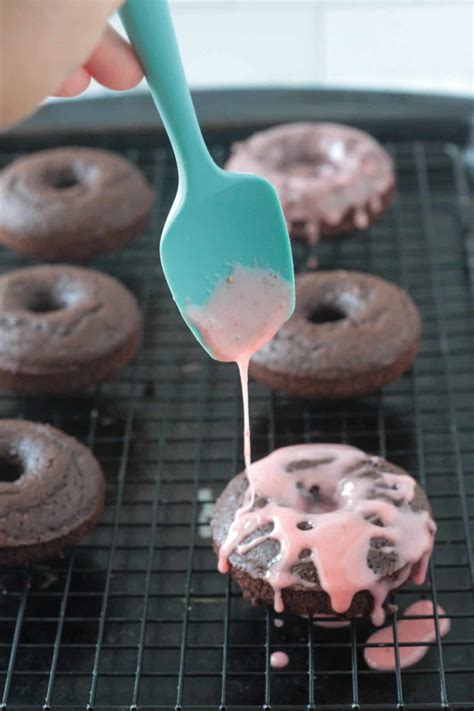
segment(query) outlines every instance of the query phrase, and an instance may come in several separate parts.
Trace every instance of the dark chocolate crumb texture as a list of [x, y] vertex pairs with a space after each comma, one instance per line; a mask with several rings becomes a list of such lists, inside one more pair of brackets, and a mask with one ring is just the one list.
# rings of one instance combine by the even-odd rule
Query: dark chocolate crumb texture
[[153, 203], [154, 192], [139, 170], [120, 156], [109, 151], [78, 147], [48, 149], [19, 159], [0, 172], [0, 242], [20, 253], [33, 258], [54, 261], [86, 260], [121, 248], [138, 236], [145, 225]]
[[395, 380], [409, 368], [418, 351], [421, 338], [421, 321], [418, 309], [406, 293], [393, 284], [367, 273], [337, 270], [329, 272], [317, 272], [298, 275], [296, 279], [296, 307], [293, 315], [282, 327], [273, 339], [253, 356], [250, 365], [250, 375], [272, 387], [296, 396], [318, 399], [342, 398], [370, 393]]
[[116, 279], [96, 271], [82, 268], [59, 265], [42, 265], [12, 271], [0, 277], [0, 387], [27, 393], [57, 393], [83, 390], [106, 379], [112, 379], [135, 354], [141, 337], [142, 319], [135, 297]]
[[14, 566], [54, 557], [61, 554], [65, 549], [76, 544], [95, 524], [103, 509], [105, 494], [105, 481], [100, 465], [90, 451], [75, 439], [50, 426], [19, 420], [0, 420], [0, 564]]

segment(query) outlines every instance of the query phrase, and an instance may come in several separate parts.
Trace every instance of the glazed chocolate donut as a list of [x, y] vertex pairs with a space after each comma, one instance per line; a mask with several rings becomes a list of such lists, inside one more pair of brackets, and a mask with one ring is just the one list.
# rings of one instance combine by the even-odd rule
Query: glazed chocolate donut
[[390, 205], [395, 187], [395, 180], [392, 162], [388, 154], [376, 140], [366, 133], [355, 128], [331, 123], [295, 123], [275, 127], [255, 134], [245, 141], [234, 144], [226, 168], [232, 171], [253, 173], [267, 178], [277, 190], [291, 235], [304, 237], [313, 244], [321, 237], [331, 237], [366, 228], [377, 220]]
[[75, 545], [95, 524], [103, 510], [105, 495], [105, 481], [100, 465], [90, 451], [75, 439], [50, 426], [19, 420], [0, 420], [0, 564], [14, 566], [57, 556], [66, 548]]
[[418, 310], [408, 295], [396, 286], [375, 276], [364, 273], [338, 270], [330, 272], [317, 272], [298, 275], [296, 279], [296, 307], [293, 316], [285, 323], [272, 340], [253, 356], [250, 365], [250, 375], [271, 387], [298, 396], [317, 399], [342, 398], [368, 394], [395, 380], [407, 370], [418, 352], [421, 336], [421, 322]]
[[18, 159], [0, 173], [0, 242], [25, 256], [52, 261], [71, 260], [87, 260], [101, 254], [120, 249], [139, 235], [147, 220], [154, 198], [153, 191], [137, 168], [118, 155], [104, 150], [75, 147], [49, 149]]
[[134, 296], [115, 279], [107, 275], [88, 269], [58, 265], [44, 265], [15, 270], [0, 277], [0, 387], [26, 393], [56, 393], [81, 391], [106, 379], [112, 379], [135, 356], [141, 336], [142, 319]]
[[287, 611], [304, 616], [331, 615], [350, 617], [371, 614], [374, 624], [381, 625], [385, 617], [383, 605], [388, 593], [412, 578], [418, 585], [424, 581], [436, 530], [426, 495], [412, 477], [395, 465], [350, 446], [326, 444], [306, 444], [287, 447], [275, 451], [231, 480], [217, 501], [211, 523], [214, 545], [219, 557], [219, 572], [229, 572], [253, 604], [263, 603], [274, 606], [277, 612]]

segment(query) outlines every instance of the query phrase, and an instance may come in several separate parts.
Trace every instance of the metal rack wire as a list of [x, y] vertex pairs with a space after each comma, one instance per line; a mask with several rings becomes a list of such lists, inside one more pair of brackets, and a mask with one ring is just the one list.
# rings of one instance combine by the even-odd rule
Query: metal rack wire
[[[472, 303], [463, 235], [469, 226], [469, 192], [461, 160], [461, 148], [455, 144], [398, 142], [388, 145], [397, 164], [399, 189], [392, 211], [379, 224], [353, 239], [322, 244], [320, 254], [321, 267], [362, 269], [381, 275], [405, 287], [423, 311], [424, 347], [411, 372], [375, 396], [324, 406], [296, 401], [252, 383], [251, 398], [255, 458], [277, 446], [302, 441], [343, 441], [383, 455], [417, 475], [428, 491], [439, 527], [436, 549], [427, 582], [421, 590], [408, 586], [392, 597], [402, 610], [421, 594], [441, 603], [453, 621], [449, 637], [433, 642], [425, 659], [413, 668], [383, 674], [366, 669], [361, 653], [370, 628], [359, 620], [346, 629], [330, 632], [296, 617], [276, 629], [271, 610], [251, 609], [230, 581], [217, 573], [207, 527], [210, 506], [231, 476], [242, 468], [240, 391], [234, 367], [211, 362], [188, 333], [171, 301], [158, 264], [157, 235], [175, 191], [175, 164], [160, 136], [89, 136], [88, 144], [112, 148], [138, 164], [156, 187], [157, 199], [150, 226], [140, 241], [124, 252], [97, 260], [94, 266], [117, 276], [139, 296], [147, 326], [140, 354], [119, 380], [78, 398], [31, 399], [0, 394], [0, 416], [47, 421], [84, 440], [103, 464], [108, 480], [107, 509], [95, 531], [63, 560], [26, 570], [0, 571], [0, 707], [3, 711], [60, 710], [266, 710], [362, 711], [472, 709], [474, 705], [474, 409]], [[223, 161], [233, 134], [222, 132], [208, 136], [217, 160]], [[278, 648], [288, 651], [292, 662], [286, 670], [271, 670], [270, 653]], [[7, 271], [26, 262], [2, 249], [0, 271]], [[3, 165], [16, 156], [13, 149], [4, 147], [0, 156]], [[296, 244], [296, 264], [302, 263], [304, 246]], [[29, 146], [34, 150], [55, 141], [40, 139]]]

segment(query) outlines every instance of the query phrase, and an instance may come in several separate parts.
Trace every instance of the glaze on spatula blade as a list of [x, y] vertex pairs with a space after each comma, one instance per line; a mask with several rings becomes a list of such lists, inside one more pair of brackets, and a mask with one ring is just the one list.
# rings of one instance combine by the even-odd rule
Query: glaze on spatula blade
[[228, 278], [236, 266], [275, 272], [293, 285], [293, 266], [287, 230], [280, 204], [273, 188], [268, 182], [255, 176], [231, 174], [217, 169], [213, 190], [205, 194], [189, 191], [189, 195], [169, 217], [164, 229], [160, 249], [164, 270], [174, 297], [184, 317], [187, 318], [187, 308], [190, 303], [201, 305], [207, 300], [219, 281]]

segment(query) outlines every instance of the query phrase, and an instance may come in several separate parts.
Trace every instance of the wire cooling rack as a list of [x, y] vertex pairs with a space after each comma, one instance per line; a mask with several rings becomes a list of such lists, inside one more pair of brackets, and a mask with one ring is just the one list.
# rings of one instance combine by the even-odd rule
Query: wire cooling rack
[[[138, 295], [145, 317], [145, 337], [140, 353], [119, 379], [79, 398], [20, 398], [4, 392], [0, 398], [0, 416], [47, 421], [86, 442], [101, 462], [107, 475], [107, 508], [98, 526], [76, 549], [61, 560], [30, 569], [0, 571], [0, 709], [14, 711], [38, 709], [124, 711], [129, 709], [225, 711], [327, 710], [472, 709], [474, 705], [474, 453], [473, 312], [464, 237], [469, 227], [469, 193], [459, 145], [434, 142], [395, 142], [387, 145], [397, 164], [399, 188], [392, 210], [379, 224], [354, 238], [321, 244], [320, 267], [361, 269], [380, 275], [406, 288], [422, 310], [424, 329], [423, 348], [410, 373], [372, 397], [322, 406], [290, 399], [253, 382], [250, 388], [254, 457], [261, 457], [277, 446], [304, 441], [347, 442], [383, 456], [413, 473], [427, 489], [439, 527], [436, 548], [426, 584], [420, 589], [408, 586], [391, 597], [401, 610], [421, 595], [441, 604], [452, 620], [451, 634], [430, 644], [425, 660], [409, 669], [384, 674], [367, 669], [361, 653], [371, 627], [359, 620], [345, 630], [329, 631], [314, 627], [310, 621], [295, 618], [276, 629], [271, 610], [252, 609], [229, 580], [218, 574], [207, 527], [212, 503], [230, 478], [242, 468], [242, 416], [236, 368], [211, 361], [190, 336], [171, 300], [158, 263], [158, 235], [177, 186], [173, 158], [160, 136], [117, 135], [89, 137], [81, 142], [117, 150], [139, 166], [156, 188], [157, 198], [149, 228], [137, 244], [120, 253], [97, 260], [93, 266], [117, 276]], [[235, 133], [220, 132], [207, 136], [215, 157], [222, 163]], [[290, 665], [282, 671], [270, 668], [270, 653], [282, 649], [290, 655]], [[27, 263], [7, 250], [0, 250], [0, 267], [3, 272]], [[12, 141], [0, 154], [2, 165], [17, 156]], [[28, 150], [55, 143], [53, 138], [30, 141]], [[295, 244], [296, 264], [304, 263], [304, 246]]]

